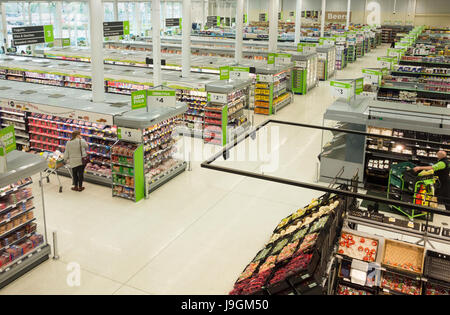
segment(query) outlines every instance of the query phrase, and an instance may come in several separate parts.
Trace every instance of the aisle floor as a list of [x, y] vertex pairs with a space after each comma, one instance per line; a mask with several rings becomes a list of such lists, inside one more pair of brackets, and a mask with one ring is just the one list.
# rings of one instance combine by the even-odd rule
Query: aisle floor
[[[200, 159], [193, 161], [192, 171], [185, 172], [150, 195], [150, 199], [134, 204], [127, 200], [111, 197], [111, 188], [85, 183], [86, 190], [80, 193], [70, 190], [70, 180], [62, 177], [64, 192], [58, 193], [55, 177], [44, 186], [48, 235], [51, 243], [53, 230], [57, 232], [58, 238], [59, 261], [50, 259], [1, 290], [0, 294], [228, 294], [241, 271], [268, 239], [279, 220], [308, 202], [319, 193], [200, 168]], [[320, 148], [321, 132], [296, 128], [284, 127], [279, 130], [283, 145], [279, 148], [280, 167], [276, 170], [277, 175], [313, 182], [316, 176], [317, 155]], [[333, 101], [328, 82], [322, 82], [305, 96], [295, 96], [294, 103], [286, 107], [273, 117], [277, 119], [321, 125], [324, 111]], [[387, 46], [383, 45], [335, 74], [336, 78], [354, 78], [362, 76], [361, 71], [362, 67], [377, 67], [376, 57], [385, 54]], [[254, 163], [236, 162], [240, 167], [254, 170], [261, 166]], [[265, 120], [267, 116], [256, 115], [255, 125]], [[79, 266], [80, 283], [72, 281]], [[33, 189], [38, 190], [36, 183]]]

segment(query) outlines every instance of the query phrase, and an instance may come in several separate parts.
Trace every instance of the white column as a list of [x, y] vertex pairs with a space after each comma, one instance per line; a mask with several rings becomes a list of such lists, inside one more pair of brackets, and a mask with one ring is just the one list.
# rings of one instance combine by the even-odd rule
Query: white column
[[295, 22], [295, 42], [296, 46], [300, 41], [301, 33], [301, 16], [302, 4], [302, 0], [296, 0]]
[[62, 3], [63, 2], [59, 1], [57, 3], [56, 1], [55, 14], [56, 14], [55, 21], [56, 30], [55, 31], [56, 38], [62, 38]]
[[249, 0], [246, 0], [246, 8], [247, 20], [246, 24], [248, 27], [250, 18], [249, 7]]
[[346, 24], [346, 29], [347, 31], [349, 29], [350, 17], [351, 0], [348, 0], [347, 3], [347, 9]]
[[324, 32], [325, 18], [326, 2], [326, 0], [322, 0], [321, 17], [321, 24], [320, 37], [324, 37]]
[[182, 77], [188, 77], [190, 73], [191, 69], [191, 40], [190, 36], [191, 24], [191, 0], [183, 0], [182, 5]]
[[166, 27], [165, 20], [167, 17], [167, 8], [166, 1], [163, 1], [161, 5], [161, 9], [163, 17], [163, 31], [165, 34], [166, 30]]
[[161, 63], [161, 47], [160, 28], [161, 30], [160, 23], [160, 11], [161, 9], [160, 0], [152, 0], [151, 12], [152, 16], [152, 40], [153, 70], [153, 77], [154, 87], [158, 86], [162, 84]]
[[201, 29], [204, 30], [204, 27], [206, 23], [206, 0], [200, 0], [202, 4], [202, 18], [201, 22], [202, 26]]
[[42, 16], [42, 7], [43, 3], [38, 3], [38, 7], [39, 21], [39, 25], [43, 25]]
[[140, 5], [140, 2], [136, 2], [133, 4], [134, 10], [134, 21], [132, 22], [136, 23], [136, 27], [137, 35], [141, 36], [142, 29], [142, 25], [141, 12], [139, 5]]
[[28, 24], [31, 25], [32, 25], [32, 17], [31, 6], [31, 2], [28, 2], [27, 10], [28, 16]]
[[1, 12], [2, 28], [3, 42], [1, 46], [4, 46], [6, 53], [6, 50], [9, 46], [7, 30], [6, 11], [6, 7], [5, 2], [2, 2], [1, 5]]
[[118, 0], [114, 0], [113, 5], [114, 17], [114, 21], [118, 21], [119, 17], [118, 6]]
[[240, 63], [242, 61], [243, 41], [243, 29], [244, 25], [243, 24], [244, 4], [244, 0], [237, 0], [236, 13], [236, 36], [235, 41], [236, 39], [235, 48], [235, 59], [236, 63]]
[[91, 72], [92, 80], [92, 102], [104, 102], [104, 76], [103, 53], [103, 14], [95, 14], [95, 12], [103, 12], [103, 5], [101, 0], [90, 0], [89, 3], [90, 35], [91, 62], [92, 74]]
[[269, 0], [269, 12], [268, 16], [269, 20], [269, 52], [276, 52], [277, 50], [278, 34], [278, 16], [279, 0]]

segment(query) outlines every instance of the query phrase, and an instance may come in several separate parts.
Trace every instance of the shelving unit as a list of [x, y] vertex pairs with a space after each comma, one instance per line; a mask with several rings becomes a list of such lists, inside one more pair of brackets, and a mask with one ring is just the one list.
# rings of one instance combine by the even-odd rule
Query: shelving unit
[[250, 78], [247, 80], [227, 80], [217, 81], [206, 85], [206, 89], [208, 94], [208, 102], [205, 111], [205, 124], [203, 138], [205, 143], [215, 144], [224, 146], [235, 137], [244, 132], [249, 128], [249, 122], [245, 113], [244, 109], [249, 100], [249, 89], [252, 82]]
[[292, 60], [294, 63], [294, 67], [292, 71], [291, 79], [292, 83], [292, 92], [295, 94], [306, 94], [307, 92], [318, 84], [317, 69], [318, 57], [317, 53], [294, 53], [292, 56]]
[[33, 183], [31, 177], [43, 171], [47, 166], [46, 161], [41, 157], [31, 154], [19, 151], [11, 151], [7, 156], [7, 172], [0, 174], [0, 212], [1, 216], [0, 225], [0, 288], [5, 286], [46, 260], [47, 260], [50, 253], [50, 247], [47, 243], [45, 212], [44, 206], [40, 206], [34, 203], [34, 196], [31, 185]]
[[336, 69], [339, 70], [346, 68], [347, 64], [348, 56], [348, 52], [347, 47], [346, 49], [344, 45], [337, 45], [336, 48]]
[[184, 121], [187, 131], [182, 133], [185, 134], [190, 135], [194, 137], [201, 138], [203, 137], [204, 122], [205, 112], [205, 108], [207, 104], [207, 95], [206, 91], [186, 90], [177, 90], [177, 100], [188, 104], [188, 109], [184, 115]]
[[[144, 109], [140, 109], [128, 112], [114, 119], [119, 126], [119, 130], [122, 135], [128, 134], [132, 135], [126, 139], [123, 135], [121, 142], [137, 148], [134, 152], [134, 167], [135, 189], [140, 191], [136, 200], [137, 201], [143, 197], [148, 198], [151, 193], [170, 180], [185, 171], [187, 164], [181, 156], [177, 156], [178, 147], [178, 131], [180, 126], [182, 127], [186, 111], [189, 107], [183, 102], [177, 102], [175, 106], [171, 107], [151, 107], [148, 112]], [[131, 159], [117, 165], [126, 168], [131, 161]]]
[[318, 56], [318, 76], [319, 80], [327, 80], [333, 76], [335, 72], [336, 66], [336, 46], [331, 46], [324, 45], [316, 48]]
[[[268, 66], [256, 68], [255, 103], [255, 107], [254, 112], [258, 114], [263, 114], [270, 115], [275, 113], [279, 110], [292, 102], [292, 97], [288, 89], [289, 80], [288, 79], [291, 69], [291, 67], [267, 65]], [[294, 79], [294, 75], [291, 78], [292, 81]]]
[[7, 127], [8, 125], [12, 125], [15, 127], [16, 145], [19, 150], [26, 150], [30, 145], [29, 136], [27, 132], [28, 131], [27, 120], [27, 113], [23, 111], [15, 109], [1, 108], [0, 106], [0, 119], [2, 127]]

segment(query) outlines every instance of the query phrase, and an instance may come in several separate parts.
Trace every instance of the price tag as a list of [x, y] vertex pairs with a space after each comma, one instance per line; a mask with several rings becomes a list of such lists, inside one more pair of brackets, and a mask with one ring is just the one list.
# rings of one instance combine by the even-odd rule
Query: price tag
[[312, 288], [313, 288], [317, 286], [317, 283], [313, 282], [315, 283], [312, 283], [307, 287]]
[[18, 260], [20, 261], [17, 261], [17, 265], [21, 264], [22, 262], [22, 260]]
[[395, 223], [396, 219], [392, 217], [391, 216], [388, 220], [389, 222], [394, 223]]
[[227, 104], [227, 94], [212, 93], [208, 93], [208, 101], [210, 102], [222, 104]]
[[309, 277], [309, 274], [306, 274], [302, 276], [301, 279], [303, 279], [303, 280]]
[[142, 131], [138, 129], [133, 129], [129, 128], [119, 127], [118, 130], [118, 139], [126, 141], [135, 142], [142, 142]]
[[414, 228], [414, 223], [412, 222], [408, 222], [408, 225], [407, 226], [411, 228]]
[[155, 105], [156, 106], [175, 107], [176, 103], [176, 91], [166, 90], [148, 90], [147, 92], [149, 105], [151, 106]]

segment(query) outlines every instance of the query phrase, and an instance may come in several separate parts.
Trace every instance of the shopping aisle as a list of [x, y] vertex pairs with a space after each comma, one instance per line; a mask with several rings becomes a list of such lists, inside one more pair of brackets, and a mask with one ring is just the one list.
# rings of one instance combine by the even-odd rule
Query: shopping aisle
[[[194, 161], [192, 172], [186, 172], [154, 192], [148, 200], [135, 204], [121, 198], [112, 198], [110, 188], [85, 183], [86, 189], [83, 193], [70, 191], [70, 179], [63, 178], [64, 192], [59, 195], [55, 181], [45, 185], [45, 199], [47, 207], [48, 235], [57, 230], [60, 260], [46, 262], [1, 290], [0, 294], [129, 294], [225, 294], [230, 291], [235, 280], [247, 263], [262, 246], [279, 220], [307, 203], [319, 193], [212, 171], [200, 168], [201, 157]], [[308, 181], [315, 179], [317, 155], [320, 149], [321, 132], [289, 127], [279, 127], [281, 145], [278, 155], [281, 165], [270, 174]], [[323, 113], [333, 100], [329, 92], [329, 82], [320, 82], [318, 87], [309, 92], [306, 96], [295, 96], [295, 102], [282, 110], [273, 118], [321, 125]], [[360, 76], [362, 67], [376, 67], [376, 57], [385, 54], [387, 46], [382, 46], [336, 74], [336, 78], [352, 78]], [[237, 167], [258, 170], [262, 163], [250, 162], [236, 162]], [[254, 123], [263, 122], [268, 116], [257, 115]], [[81, 269], [79, 286], [76, 280], [78, 265]]]

